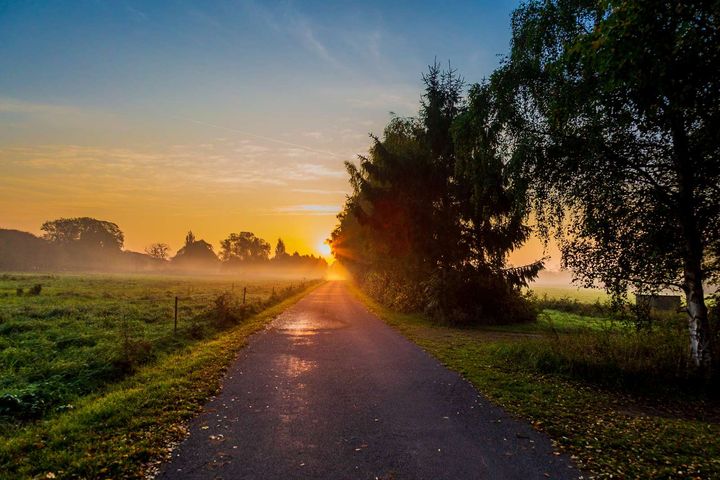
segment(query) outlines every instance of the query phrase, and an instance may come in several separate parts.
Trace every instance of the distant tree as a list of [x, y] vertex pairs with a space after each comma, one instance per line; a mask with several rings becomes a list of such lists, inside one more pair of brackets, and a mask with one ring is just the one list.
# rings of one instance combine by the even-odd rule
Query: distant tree
[[191, 230], [187, 233], [185, 240], [185, 246], [189, 246], [193, 244], [196, 240], [195, 236]]
[[[186, 237], [186, 245], [180, 248], [172, 260], [172, 264], [184, 268], [211, 268], [216, 266], [218, 262], [218, 258], [211, 244], [203, 240], [196, 240], [191, 231]], [[192, 243], [187, 243], [190, 239]]]
[[589, 285], [598, 280], [620, 300], [630, 287], [647, 292], [675, 286], [685, 292], [692, 359], [698, 367], [711, 364], [711, 337], [703, 284], [720, 282], [720, 79], [720, 3], [697, 0], [660, 1], [598, 0], [579, 1], [535, 0], [520, 7], [513, 16], [512, 52], [502, 68], [492, 76], [490, 87], [499, 103], [498, 115], [506, 129], [517, 181], [530, 185], [530, 200], [546, 233], [553, 229], [560, 237], [564, 263]]
[[63, 218], [43, 223], [41, 229], [44, 233], [43, 237], [51, 243], [65, 246], [72, 245], [88, 249], [122, 250], [124, 242], [124, 236], [117, 224], [88, 217]]
[[221, 241], [221, 249], [220, 256], [223, 261], [228, 262], [240, 262], [263, 261], [268, 259], [271, 249], [270, 244], [266, 241], [257, 237], [251, 232], [242, 232], [238, 233], [231, 233], [225, 240]]
[[280, 238], [279, 237], [275, 248], [275, 257], [278, 258], [283, 258], [287, 256], [286, 247], [284, 241]]
[[168, 256], [170, 248], [167, 244], [163, 243], [155, 243], [145, 248], [145, 252], [150, 256], [158, 259], [165, 260]]

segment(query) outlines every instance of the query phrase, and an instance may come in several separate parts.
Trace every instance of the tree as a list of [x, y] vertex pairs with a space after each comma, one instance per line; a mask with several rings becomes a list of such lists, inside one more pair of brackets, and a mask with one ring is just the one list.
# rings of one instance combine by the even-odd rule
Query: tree
[[191, 231], [186, 237], [186, 244], [180, 248], [172, 260], [173, 265], [179, 266], [183, 268], [198, 268], [205, 269], [215, 267], [218, 263], [218, 259], [211, 244], [203, 240], [196, 240]]
[[286, 247], [284, 241], [280, 238], [279, 237], [275, 248], [275, 258], [279, 258], [278, 259], [286, 257], [288, 255], [286, 251]]
[[168, 256], [170, 248], [168, 244], [162, 243], [155, 243], [145, 248], [145, 252], [150, 256], [161, 260], [165, 260]]
[[493, 75], [489, 84], [498, 102], [505, 135], [511, 137], [512, 156], [517, 182], [530, 184], [530, 199], [547, 236], [552, 229], [560, 238], [563, 261], [586, 284], [600, 281], [617, 298], [624, 298], [629, 287], [650, 292], [672, 287], [682, 289], [686, 298], [692, 360], [704, 368], [711, 364], [711, 342], [703, 282], [718, 283], [720, 247], [720, 46], [720, 3], [695, 0], [669, 1], [589, 0], [579, 1], [546, 0], [529, 2], [514, 13], [512, 51], [504, 66]]
[[240, 233], [231, 233], [225, 240], [221, 241], [221, 251], [220, 256], [223, 261], [228, 262], [247, 262], [268, 260], [271, 249], [270, 244], [266, 241], [257, 237], [251, 232], [242, 232]]
[[120, 251], [124, 243], [124, 236], [117, 224], [88, 217], [81, 217], [77, 218], [63, 218], [43, 223], [41, 229], [44, 233], [43, 237], [50, 242], [58, 245], [79, 247], [88, 250], [113, 250]]
[[495, 150], [495, 139], [486, 139], [481, 131], [483, 108], [480, 96], [468, 109], [462, 94], [463, 82], [451, 68], [443, 72], [436, 62], [423, 77], [425, 88], [418, 116], [413, 118], [392, 117], [381, 138], [376, 137], [367, 157], [360, 157], [360, 165], [347, 164], [353, 192], [339, 218], [339, 225], [332, 234], [331, 246], [336, 257], [370, 292], [392, 307], [403, 309], [424, 309], [437, 317], [456, 322], [471, 321], [504, 322], [529, 320], [533, 315], [519, 294], [519, 287], [538, 274], [542, 262], [517, 269], [507, 266], [507, 254], [527, 239], [529, 229], [524, 225], [525, 211], [517, 205], [514, 186], [509, 183], [505, 166]]
[[195, 236], [191, 230], [187, 233], [185, 240], [185, 246], [189, 246], [193, 244], [196, 240]]

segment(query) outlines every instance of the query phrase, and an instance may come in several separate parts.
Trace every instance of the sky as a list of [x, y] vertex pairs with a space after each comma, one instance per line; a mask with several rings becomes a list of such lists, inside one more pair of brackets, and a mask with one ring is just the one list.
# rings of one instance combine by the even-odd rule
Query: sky
[[[421, 75], [432, 61], [450, 62], [470, 84], [492, 73], [510, 44], [510, 16], [518, 1], [431, 2], [413, 1], [320, 2], [75, 0], [71, 1], [0, 1], [0, 226], [39, 233], [42, 221], [63, 217], [88, 216], [116, 222], [125, 233], [127, 249], [140, 251], [153, 242], [167, 242], [173, 250], [180, 247], [188, 230], [216, 246], [231, 232], [251, 231], [273, 243], [282, 236], [289, 250], [317, 254], [336, 222], [336, 216], [350, 190], [343, 164], [368, 151], [370, 133], [380, 134], [391, 114], [416, 115], [422, 88]], [[535, 242], [515, 257], [517, 264], [540, 254]]]

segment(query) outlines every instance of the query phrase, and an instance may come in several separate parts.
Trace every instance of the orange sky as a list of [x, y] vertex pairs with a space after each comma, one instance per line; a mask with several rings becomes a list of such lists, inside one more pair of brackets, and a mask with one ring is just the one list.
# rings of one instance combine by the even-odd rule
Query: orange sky
[[[321, 254], [323, 243], [336, 224], [336, 216], [350, 190], [343, 166], [343, 160], [354, 158], [350, 151], [343, 156], [300, 144], [290, 146], [270, 140], [224, 137], [212, 137], [198, 144], [179, 144], [150, 148], [93, 147], [73, 145], [42, 145], [0, 148], [0, 163], [5, 167], [0, 182], [1, 227], [24, 230], [39, 234], [42, 221], [62, 217], [89, 216], [117, 223], [125, 233], [127, 249], [140, 251], [153, 242], [167, 242], [174, 251], [180, 247], [188, 229], [215, 246], [230, 233], [248, 230], [274, 244], [279, 237], [283, 238], [290, 252]], [[542, 243], [532, 238], [527, 245], [510, 257], [513, 264], [528, 263], [542, 256]], [[547, 267], [558, 268], [556, 250], [550, 249], [554, 255]]]

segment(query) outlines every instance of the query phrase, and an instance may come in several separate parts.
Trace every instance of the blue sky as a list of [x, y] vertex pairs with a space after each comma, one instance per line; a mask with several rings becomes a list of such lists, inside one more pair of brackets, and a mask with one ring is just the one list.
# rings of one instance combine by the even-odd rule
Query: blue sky
[[[152, 238], [179, 235], [179, 230], [146, 229], [132, 219], [132, 208], [110, 208], [114, 205], [132, 205], [134, 195], [155, 203], [165, 216], [182, 215], [181, 192], [187, 192], [203, 209], [223, 213], [200, 215], [192, 209], [186, 221], [207, 229], [209, 237], [236, 230], [227, 223], [276, 235], [265, 217], [274, 215], [296, 223], [306, 222], [314, 237], [325, 235], [334, 222], [332, 205], [339, 208], [348, 189], [341, 163], [368, 149], [368, 132], [381, 133], [390, 111], [403, 115], [414, 115], [422, 89], [420, 75], [434, 59], [454, 65], [470, 84], [491, 73], [509, 46], [511, 13], [517, 1], [435, 2], [302, 2], [77, 0], [73, 1], [3, 1], [0, 7], [0, 160], [6, 166], [5, 194], [0, 194], [0, 202], [11, 202], [27, 188], [43, 188], [42, 201], [1, 221], [4, 226], [34, 230], [47, 216], [83, 213], [110, 216], [124, 227], [129, 244], [137, 248]], [[102, 191], [51, 190], [56, 183], [85, 185], [91, 179]], [[220, 207], [230, 198], [237, 203], [259, 198], [257, 209]], [[314, 242], [301, 240], [299, 226], [294, 239], [301, 250]], [[170, 191], [156, 182], [173, 182], [186, 188]]]

